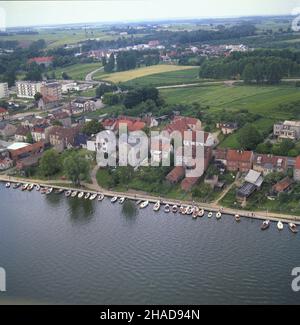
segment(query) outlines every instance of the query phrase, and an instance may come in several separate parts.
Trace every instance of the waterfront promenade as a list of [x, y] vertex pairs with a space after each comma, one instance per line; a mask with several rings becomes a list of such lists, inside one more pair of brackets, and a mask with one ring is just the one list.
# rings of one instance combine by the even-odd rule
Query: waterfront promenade
[[[253, 219], [277, 221], [290, 222], [300, 225], [300, 216], [272, 213], [264, 211], [252, 211], [240, 210], [222, 207], [218, 202], [210, 203], [203, 203], [196, 201], [185, 201], [173, 199], [154, 196], [144, 193], [136, 193], [132, 191], [122, 192], [110, 191], [104, 189], [94, 182], [92, 184], [86, 183], [82, 183], [80, 190], [93, 193], [102, 193], [108, 197], [112, 197], [116, 196], [121, 197], [126, 197], [127, 199], [136, 201], [143, 200], [147, 200], [151, 203], [155, 203], [160, 199], [164, 204], [175, 205], [196, 205], [208, 211], [216, 212], [221, 211], [223, 215], [229, 215], [234, 216], [238, 214], [242, 217], [252, 218]], [[78, 188], [72, 187], [72, 183], [68, 181], [58, 180], [49, 180], [49, 181], [34, 179], [20, 178], [4, 175], [0, 175], [0, 181], [7, 182], [32, 183], [46, 187], [61, 188], [67, 190], [79, 190]]]

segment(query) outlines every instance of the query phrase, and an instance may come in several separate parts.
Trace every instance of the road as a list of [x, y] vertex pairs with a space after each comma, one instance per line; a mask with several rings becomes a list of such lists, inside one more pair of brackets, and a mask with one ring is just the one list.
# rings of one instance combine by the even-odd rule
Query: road
[[85, 78], [85, 81], [89, 82], [93, 82], [94, 81], [93, 78], [94, 74], [95, 74], [103, 70], [104, 68], [105, 67], [100, 67], [102, 68], [99, 68], [87, 74]]

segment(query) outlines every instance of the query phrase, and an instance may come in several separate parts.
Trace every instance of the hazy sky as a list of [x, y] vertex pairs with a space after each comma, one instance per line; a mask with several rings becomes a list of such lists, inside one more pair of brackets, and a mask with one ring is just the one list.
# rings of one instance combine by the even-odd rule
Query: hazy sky
[[233, 16], [267, 15], [280, 14], [290, 14], [293, 9], [300, 7], [300, 0], [211, 0], [111, 0], [79, 1], [45, 1], [0, 1], [0, 20], [1, 18], [1, 6], [5, 13], [6, 27], [18, 26], [50, 24], [93, 22], [121, 21], [151, 19], [180, 18], [224, 17]]

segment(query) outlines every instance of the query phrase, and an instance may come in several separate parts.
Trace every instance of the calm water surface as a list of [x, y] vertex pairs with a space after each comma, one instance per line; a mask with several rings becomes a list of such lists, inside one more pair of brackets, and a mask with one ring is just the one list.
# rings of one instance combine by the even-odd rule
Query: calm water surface
[[5, 268], [7, 277], [7, 293], [0, 293], [0, 298], [10, 301], [28, 301], [45, 303], [92, 304], [178, 304], [289, 303], [300, 303], [300, 294], [291, 291], [291, 272], [293, 268], [300, 265], [300, 234], [292, 235], [287, 228], [282, 232], [278, 232], [275, 224], [266, 232], [260, 232], [260, 222], [243, 219], [239, 225], [229, 216], [225, 216], [220, 220], [204, 218], [196, 220], [185, 216], [153, 212], [152, 207], [136, 213], [125, 213], [119, 204], [112, 205], [108, 199], [100, 203], [67, 198], [54, 194], [46, 197], [34, 191], [30, 193], [4, 188], [4, 184], [0, 184], [0, 266]]

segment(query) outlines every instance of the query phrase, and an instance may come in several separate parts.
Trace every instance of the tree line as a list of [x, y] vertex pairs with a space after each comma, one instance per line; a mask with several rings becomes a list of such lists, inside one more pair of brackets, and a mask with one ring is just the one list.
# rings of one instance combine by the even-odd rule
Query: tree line
[[104, 56], [102, 59], [102, 63], [104, 67], [104, 72], [111, 73], [115, 71], [119, 71], [118, 72], [130, 70], [143, 65], [148, 66], [154, 65], [158, 64], [160, 60], [160, 56], [158, 50], [140, 51], [130, 50], [132, 51], [121, 51], [116, 53], [112, 53], [107, 60]]
[[300, 75], [300, 52], [294, 52], [287, 50], [257, 50], [247, 53], [234, 53], [227, 58], [209, 59], [204, 62], [200, 68], [199, 76], [202, 78], [225, 79], [243, 79], [245, 83], [250, 83], [254, 82], [258, 84], [264, 83], [275, 84], [279, 83], [283, 77], [294, 77]]

